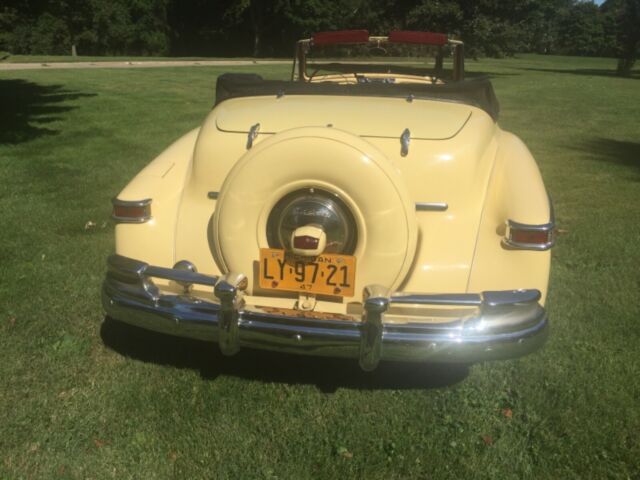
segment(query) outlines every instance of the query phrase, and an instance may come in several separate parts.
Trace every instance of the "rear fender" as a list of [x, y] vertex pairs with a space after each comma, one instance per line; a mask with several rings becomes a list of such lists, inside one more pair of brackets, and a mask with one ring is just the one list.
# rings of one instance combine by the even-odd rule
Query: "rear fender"
[[120, 200], [131, 201], [151, 199], [151, 220], [141, 224], [122, 223], [117, 224], [115, 229], [116, 253], [127, 257], [139, 259], [152, 264], [163, 266], [171, 266], [175, 263], [174, 252], [176, 219], [182, 193], [193, 155], [194, 146], [200, 128], [191, 131], [176, 141], [141, 171], [122, 191], [116, 198]]
[[550, 251], [513, 250], [501, 243], [506, 231], [506, 221], [510, 219], [524, 224], [541, 225], [550, 222], [551, 208], [538, 166], [526, 146], [515, 135], [500, 130], [498, 151], [486, 194], [467, 291], [473, 292], [482, 290], [537, 289], [542, 292], [542, 302], [544, 302], [547, 290], [550, 266]]

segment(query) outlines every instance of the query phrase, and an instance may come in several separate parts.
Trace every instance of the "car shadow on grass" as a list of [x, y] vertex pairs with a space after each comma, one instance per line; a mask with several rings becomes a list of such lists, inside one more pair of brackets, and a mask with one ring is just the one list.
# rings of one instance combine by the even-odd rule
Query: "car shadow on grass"
[[62, 85], [41, 84], [19, 79], [0, 79], [0, 103], [1, 107], [0, 122], [0, 143], [17, 144], [43, 136], [55, 134], [59, 132], [48, 125], [61, 119], [62, 115], [77, 107], [68, 104], [69, 101], [84, 97], [94, 96], [97, 94], [66, 91]]
[[333, 393], [339, 388], [370, 390], [434, 389], [453, 385], [465, 379], [469, 373], [469, 365], [417, 364], [384, 362], [373, 372], [363, 372], [359, 367], [356, 360], [300, 356], [253, 350], [243, 350], [233, 357], [226, 357], [220, 354], [217, 344], [171, 336], [149, 331], [105, 317], [101, 330], [101, 336], [105, 345], [118, 353], [140, 361], [181, 368], [198, 370], [203, 378], [213, 380], [219, 376], [231, 376], [269, 383], [282, 383], [294, 385], [311, 384], [326, 393]]

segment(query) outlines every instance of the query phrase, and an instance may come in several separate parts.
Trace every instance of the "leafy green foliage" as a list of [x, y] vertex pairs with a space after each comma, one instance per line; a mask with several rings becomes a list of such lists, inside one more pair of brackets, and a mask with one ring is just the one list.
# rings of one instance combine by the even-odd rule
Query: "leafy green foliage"
[[222, 0], [214, 2], [209, 0], [32, 0], [28, 2], [8, 0], [0, 10], [0, 48], [14, 53], [49, 54], [69, 53], [73, 44], [81, 55], [204, 55], [227, 56], [241, 55], [266, 56], [290, 55], [295, 40], [323, 30], [367, 28], [374, 34], [384, 34], [393, 29], [441, 31], [458, 35], [465, 41], [472, 56], [502, 56], [520, 52], [532, 52], [598, 56], [617, 55], [632, 63], [638, 51], [639, 0], [607, 0], [602, 7], [578, 0], [401, 0]]
[[0, 27], [5, 25], [4, 33], [0, 35], [0, 48], [5, 48], [13, 53], [48, 54], [69, 54], [73, 44], [82, 54], [134, 54], [159, 55], [167, 53], [169, 49], [169, 29], [167, 17], [167, 0], [138, 0], [134, 1], [120, 0], [107, 1], [99, 0], [44, 0], [7, 7], [0, 11]]
[[620, 0], [619, 5], [615, 12], [617, 28], [618, 52], [619, 63], [618, 64], [618, 73], [624, 76], [629, 76], [637, 58], [640, 54], [640, 0]]
[[595, 4], [585, 2], [572, 5], [561, 13], [558, 23], [559, 28], [558, 53], [593, 56], [604, 53], [611, 50], [610, 38], [606, 37], [606, 23], [608, 19], [605, 15], [601, 15], [598, 8]]

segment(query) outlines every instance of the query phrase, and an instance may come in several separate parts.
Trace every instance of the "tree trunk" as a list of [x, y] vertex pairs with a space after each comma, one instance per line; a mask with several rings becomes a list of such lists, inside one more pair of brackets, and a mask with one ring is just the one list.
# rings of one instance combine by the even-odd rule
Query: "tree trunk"
[[261, 45], [262, 21], [263, 9], [263, 3], [259, 0], [251, 0], [249, 7], [249, 11], [254, 34], [253, 57], [257, 57], [260, 55]]
[[621, 54], [618, 59], [617, 74], [620, 76], [630, 76], [633, 67], [638, 56], [638, 50], [640, 50], [640, 40], [632, 38], [631, 39], [627, 38], [625, 44], [623, 45]]
[[626, 77], [630, 76], [633, 67], [635, 63], [635, 58], [620, 58], [618, 61], [617, 71], [617, 75]]
[[253, 57], [258, 57], [260, 53], [261, 39], [260, 32], [256, 31], [254, 31], [254, 40], [253, 53]]
[[77, 51], [76, 46], [74, 43], [71, 48], [71, 54], [74, 58], [75, 57], [77, 56]]

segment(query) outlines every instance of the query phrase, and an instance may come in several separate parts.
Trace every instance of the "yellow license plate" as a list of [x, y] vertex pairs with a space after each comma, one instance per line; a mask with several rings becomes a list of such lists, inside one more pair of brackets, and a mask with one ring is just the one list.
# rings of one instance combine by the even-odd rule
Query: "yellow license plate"
[[308, 258], [286, 254], [284, 250], [262, 248], [260, 252], [259, 273], [259, 287], [266, 289], [347, 297], [354, 296], [355, 286], [356, 258], [350, 255], [330, 254], [322, 254], [316, 257]]

